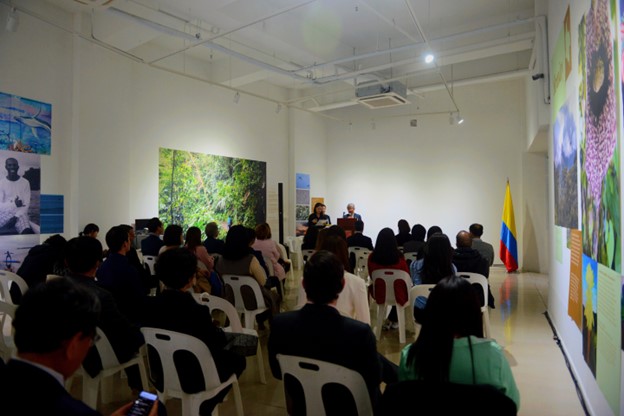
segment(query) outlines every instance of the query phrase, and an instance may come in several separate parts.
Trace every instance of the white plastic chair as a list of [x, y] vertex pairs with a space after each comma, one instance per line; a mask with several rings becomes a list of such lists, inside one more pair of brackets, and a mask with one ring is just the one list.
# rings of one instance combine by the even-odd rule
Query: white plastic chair
[[15, 354], [16, 350], [13, 340], [12, 327], [12, 321], [15, 315], [16, 306], [10, 303], [0, 301], [0, 359], [7, 360]]
[[[162, 384], [162, 391], [157, 390], [160, 401], [164, 404], [170, 398], [180, 398], [182, 402], [182, 416], [198, 416], [201, 403], [214, 397], [227, 386], [232, 385], [237, 416], [243, 416], [243, 408], [239, 385], [236, 374], [232, 374], [224, 383], [220, 381], [215, 363], [209, 348], [200, 340], [189, 335], [156, 328], [142, 327], [142, 331], [147, 346], [153, 348], [159, 359], [163, 373]], [[188, 351], [196, 357], [203, 374], [205, 386], [205, 390], [194, 394], [185, 393], [182, 389], [179, 376], [174, 363], [174, 354], [178, 351]], [[159, 368], [159, 364], [150, 363], [150, 375], [152, 368]], [[213, 415], [218, 414], [218, 407], [214, 408]]]
[[302, 237], [288, 236], [290, 237], [286, 237], [286, 244], [288, 245], [290, 252], [290, 257], [293, 262], [293, 268], [300, 269], [302, 268], [303, 260], [301, 251]]
[[471, 284], [478, 284], [482, 287], [483, 293], [483, 297], [484, 301], [481, 307], [483, 321], [484, 337], [489, 339], [491, 335], [490, 330], [489, 310], [488, 305], [488, 281], [486, 277], [482, 275], [477, 273], [463, 272], [458, 272], [457, 275], [464, 278], [468, 279]]
[[303, 260], [303, 264], [305, 264], [310, 257], [314, 254], [316, 250], [308, 249], [304, 249], [306, 250], [301, 250]]
[[[198, 303], [209, 307], [211, 313], [216, 310], [222, 311], [226, 316], [229, 322], [229, 326], [222, 329], [226, 332], [241, 333], [251, 335], [258, 337], [257, 331], [253, 329], [243, 328], [240, 318], [234, 306], [225, 299], [205, 293], [194, 293], [193, 296]], [[262, 384], [266, 384], [266, 378], [263, 359], [263, 356], [260, 341], [258, 343], [256, 355], [259, 375], [259, 379]]]
[[18, 275], [14, 273], [7, 271], [0, 271], [0, 300], [4, 301], [8, 303], [13, 304], [10, 293], [10, 288], [12, 283], [14, 283], [18, 286], [23, 296], [28, 289], [28, 284]]
[[143, 256], [143, 263], [149, 270], [151, 275], [154, 276], [155, 274], [155, 264], [158, 258], [158, 256]]
[[414, 313], [413, 315], [414, 309], [414, 303], [417, 297], [423, 297], [428, 298], [431, 291], [435, 286], [434, 284], [423, 284], [419, 285], [416, 285], [410, 289], [409, 293], [410, 297], [410, 306], [412, 309], [412, 314], [414, 322], [414, 326], [415, 334], [414, 338], [417, 339], [421, 328], [421, 324], [417, 322]]
[[411, 262], [416, 261], [418, 258], [418, 252], [405, 252], [404, 255], [405, 259], [409, 266]]
[[[230, 275], [226, 274], [222, 276], [227, 289], [228, 284], [231, 288], [234, 296], [234, 305], [238, 313], [243, 315], [244, 319], [244, 327], [250, 329], [254, 329], [254, 322], [257, 315], [268, 310], [268, 308], [265, 303], [259, 283], [252, 276], [234, 275]], [[247, 299], [247, 305], [242, 293], [243, 286], [251, 289], [254, 295], [254, 299]]]
[[63, 276], [55, 274], [47, 274], [46, 277], [46, 282], [48, 282], [48, 281], [60, 278], [64, 277]]
[[349, 248], [349, 255], [354, 254], [356, 259], [355, 266], [354, 274], [358, 275], [367, 281], [368, 278], [368, 267], [367, 269], [368, 262], [368, 258], [372, 250], [362, 247], [358, 247], [354, 246]]
[[289, 374], [297, 379], [303, 388], [306, 410], [306, 415], [322, 416], [326, 414], [321, 394], [323, 385], [330, 383], [336, 383], [345, 386], [351, 393], [357, 408], [357, 414], [361, 416], [373, 415], [372, 406], [366, 384], [361, 374], [355, 371], [339, 365], [318, 360], [295, 356], [277, 354], [277, 359], [279, 363], [283, 379], [285, 374]]
[[[277, 245], [280, 251], [280, 258], [281, 258], [288, 263], [291, 263], [288, 253], [285, 246], [282, 244], [278, 243]], [[292, 272], [294, 266], [291, 265], [291, 267], [287, 274]]]
[[100, 328], [95, 328], [100, 338], [95, 344], [102, 363], [102, 369], [94, 378], [90, 377], [84, 369], [82, 369], [83, 381], [82, 400], [92, 408], [96, 408], [98, 399], [98, 395], [100, 388], [100, 383], [102, 388], [102, 403], [110, 402], [112, 398], [112, 381], [111, 376], [133, 365], [138, 365], [142, 384], [147, 389], [148, 383], [143, 355], [140, 353], [133, 358], [123, 363], [119, 362], [109, 341], [104, 333]]
[[[373, 296], [377, 304], [377, 321], [375, 329], [375, 334], [378, 340], [381, 333], [381, 328], [383, 320], [386, 315], [386, 309], [394, 305], [397, 307], [397, 311], [399, 327], [399, 337], [400, 343], [406, 343], [405, 326], [405, 309], [410, 306], [409, 297], [409, 291], [412, 286], [412, 282], [409, 274], [403, 270], [391, 269], [379, 269], [372, 272], [373, 290]], [[406, 291], [403, 296], [406, 300], [404, 304], [399, 304], [395, 292], [394, 284], [395, 280], [401, 280], [405, 282]], [[385, 287], [385, 297], [382, 299], [380, 294], [376, 293], [376, 280], [383, 280]]]
[[268, 276], [275, 276], [275, 273], [272, 261], [268, 256], [263, 256], [263, 258], [268, 270]]

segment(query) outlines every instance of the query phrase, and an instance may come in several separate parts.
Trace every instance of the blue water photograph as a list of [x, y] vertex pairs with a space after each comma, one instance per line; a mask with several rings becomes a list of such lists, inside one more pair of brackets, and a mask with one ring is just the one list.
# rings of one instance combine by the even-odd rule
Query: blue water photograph
[[51, 135], [52, 105], [34, 100], [0, 92], [0, 150], [50, 155], [51, 151]]

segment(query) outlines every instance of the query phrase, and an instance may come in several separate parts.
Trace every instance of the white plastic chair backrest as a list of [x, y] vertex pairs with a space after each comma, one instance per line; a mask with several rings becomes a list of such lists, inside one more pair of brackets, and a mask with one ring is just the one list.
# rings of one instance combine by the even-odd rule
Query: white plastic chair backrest
[[263, 258], [268, 270], [268, 276], [275, 276], [275, 273], [273, 264], [272, 259], [267, 256], [263, 256]]
[[120, 365], [116, 355], [109, 341], [103, 331], [98, 327], [96, 331], [100, 338], [94, 345], [97, 350], [100, 357], [103, 369], [113, 368]]
[[[383, 303], [390, 305], [397, 304], [394, 286], [394, 280], [402, 280], [406, 283], [407, 293], [405, 293], [406, 303], [399, 306], [405, 306], [409, 301], [409, 291], [413, 284], [409, 274], [403, 270], [391, 269], [380, 269], [373, 271], [371, 276], [373, 281], [373, 292], [376, 285], [375, 281], [378, 279], [382, 279], [385, 283], [385, 299]], [[378, 304], [379, 304], [379, 300], [374, 296]]]
[[12, 321], [15, 315], [16, 306], [10, 303], [0, 301], [0, 360], [3, 356], [6, 359], [10, 358], [15, 349], [13, 342], [12, 327]]
[[307, 415], [321, 416], [326, 414], [321, 394], [323, 385], [330, 383], [336, 383], [345, 386], [351, 393], [357, 407], [357, 414], [361, 416], [372, 415], [373, 411], [367, 386], [361, 374], [355, 371], [339, 365], [318, 360], [295, 356], [277, 354], [277, 359], [279, 363], [283, 378], [284, 374], [289, 374], [296, 378], [303, 387]]
[[140, 329], [144, 336], [146, 345], [153, 347], [158, 355], [162, 365], [163, 373], [163, 383], [164, 391], [170, 394], [177, 393], [177, 398], [183, 392], [174, 362], [174, 354], [176, 351], [185, 350], [195, 355], [203, 373], [206, 389], [209, 390], [220, 386], [221, 385], [214, 360], [210, 351], [204, 342], [192, 336], [172, 331], [155, 328], [145, 327]]
[[486, 277], [482, 275], [477, 273], [463, 272], [457, 272], [457, 275], [468, 280], [472, 284], [478, 284], [482, 287], [483, 293], [484, 304], [480, 305], [482, 310], [487, 310], [488, 302], [488, 282]]
[[56, 279], [64, 277], [63, 276], [55, 274], [47, 274], [46, 277], [46, 282]]
[[304, 249], [306, 250], [302, 250], [301, 249], [304, 262], [304, 263], [314, 254], [316, 250], [310, 249]]
[[406, 262], [407, 260], [416, 261], [418, 258], [418, 252], [405, 252], [404, 255]]
[[0, 300], [13, 304], [10, 293], [11, 282], [13, 282], [18, 286], [23, 296], [28, 289], [28, 284], [21, 277], [14, 273], [7, 271], [0, 271]]
[[365, 269], [367, 268], [368, 260], [371, 250], [364, 247], [358, 247], [354, 246], [348, 248], [349, 254], [353, 253], [355, 255], [356, 263], [355, 267], [358, 269], [360, 268]]
[[235, 301], [234, 305], [237, 311], [244, 312], [246, 309], [241, 291], [242, 287], [247, 286], [251, 288], [255, 297], [258, 309], [267, 308], [258, 282], [252, 276], [236, 275], [232, 275], [224, 274], [222, 277], [226, 286], [229, 285], [232, 289]]
[[155, 275], [155, 264], [158, 258], [158, 256], [143, 256], [143, 263], [148, 266], [149, 271], [152, 276]]
[[436, 286], [433, 284], [422, 284], [420, 285], [416, 285], [410, 289], [409, 295], [410, 303], [413, 307], [415, 301], [417, 297], [423, 297], [428, 298], [432, 290]]
[[200, 304], [208, 306], [212, 314], [214, 310], [222, 310], [229, 320], [229, 327], [233, 333], [243, 333], [243, 327], [235, 307], [225, 299], [211, 295], [206, 292], [201, 293], [194, 293], [193, 295], [196, 301]]
[[283, 244], [278, 243], [277, 245], [280, 251], [280, 255], [283, 260], [288, 260], [289, 258], [288, 252]]

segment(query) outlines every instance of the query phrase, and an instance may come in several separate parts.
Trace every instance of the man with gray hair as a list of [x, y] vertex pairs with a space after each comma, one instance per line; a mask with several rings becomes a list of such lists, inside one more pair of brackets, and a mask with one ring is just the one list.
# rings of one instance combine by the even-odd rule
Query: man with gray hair
[[355, 213], [355, 207], [354, 203], [349, 203], [347, 206], [347, 213], [343, 213], [343, 218], [354, 218], [357, 220], [362, 221], [362, 218], [360, 214]]

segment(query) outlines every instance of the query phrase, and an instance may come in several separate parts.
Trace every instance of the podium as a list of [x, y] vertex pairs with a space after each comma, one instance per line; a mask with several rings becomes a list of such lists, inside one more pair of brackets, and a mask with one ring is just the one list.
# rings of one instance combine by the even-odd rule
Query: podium
[[355, 225], [356, 219], [354, 218], [338, 218], [337, 221], [337, 225], [342, 228], [345, 232], [347, 238], [351, 236], [354, 233], [355, 229]]

